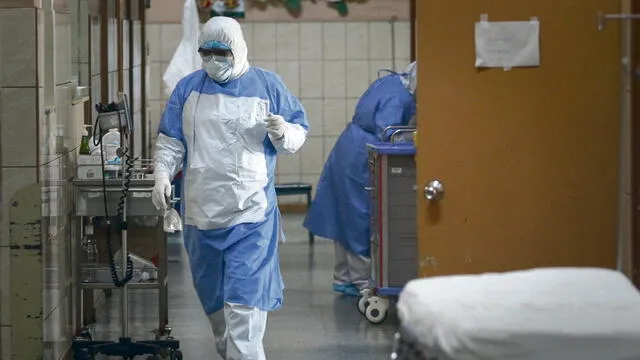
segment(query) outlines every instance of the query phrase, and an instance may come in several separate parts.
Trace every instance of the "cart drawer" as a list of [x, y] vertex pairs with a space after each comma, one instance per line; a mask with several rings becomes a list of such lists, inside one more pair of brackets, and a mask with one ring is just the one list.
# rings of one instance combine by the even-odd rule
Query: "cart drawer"
[[393, 287], [402, 287], [409, 281], [418, 277], [417, 249], [416, 238], [415, 236], [405, 235], [407, 236], [395, 236], [393, 245], [390, 247], [388, 257], [388, 286]]

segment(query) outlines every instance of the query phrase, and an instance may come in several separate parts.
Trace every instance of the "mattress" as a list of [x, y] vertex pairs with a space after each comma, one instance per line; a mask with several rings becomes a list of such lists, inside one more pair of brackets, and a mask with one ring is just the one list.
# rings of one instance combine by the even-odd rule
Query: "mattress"
[[515, 272], [457, 276], [442, 276], [410, 281], [403, 289], [397, 305], [402, 328], [423, 347], [430, 357], [454, 360], [497, 360], [501, 359], [534, 360], [625, 360], [640, 359], [640, 294], [625, 276], [612, 270], [593, 268], [541, 268]]

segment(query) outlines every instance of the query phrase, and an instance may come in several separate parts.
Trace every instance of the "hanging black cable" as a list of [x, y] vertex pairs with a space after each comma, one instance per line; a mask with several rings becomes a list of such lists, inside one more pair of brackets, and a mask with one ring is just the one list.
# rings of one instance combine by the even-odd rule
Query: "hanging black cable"
[[[126, 269], [123, 279], [118, 276], [117, 269], [114, 258], [112, 238], [113, 230], [108, 205], [108, 195], [106, 183], [106, 178], [104, 152], [102, 145], [102, 139], [105, 134], [100, 127], [99, 114], [93, 131], [94, 137], [93, 142], [94, 146], [100, 146], [101, 165], [102, 173], [102, 186], [106, 227], [107, 250], [108, 254], [110, 272], [113, 282], [116, 287], [122, 287], [132, 279], [133, 273], [133, 261], [127, 251]], [[123, 158], [126, 164], [124, 175], [124, 182], [119, 202], [116, 211], [116, 215], [120, 223], [120, 230], [127, 230], [127, 223], [124, 217], [124, 207], [127, 196], [129, 190], [134, 160], [130, 158], [128, 148], [121, 146]], [[116, 110], [118, 117], [118, 128], [121, 134], [123, 134], [122, 124], [120, 115], [119, 106]], [[98, 104], [97, 109], [100, 114], [102, 104]]]

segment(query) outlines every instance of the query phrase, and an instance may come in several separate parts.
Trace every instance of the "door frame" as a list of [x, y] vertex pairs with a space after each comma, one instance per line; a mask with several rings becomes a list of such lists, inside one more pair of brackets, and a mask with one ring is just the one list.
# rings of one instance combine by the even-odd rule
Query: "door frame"
[[410, 40], [411, 44], [410, 49], [410, 58], [412, 62], [416, 60], [416, 40], [417, 42], [416, 35], [416, 0], [410, 0]]
[[[631, 272], [631, 277], [636, 286], [640, 288], [640, 41], [640, 21], [632, 21], [631, 28], [631, 61], [632, 67], [631, 82], [631, 187], [632, 211], [631, 224], [632, 232], [630, 248]], [[631, 12], [635, 14], [640, 13], [640, 0], [631, 0]]]

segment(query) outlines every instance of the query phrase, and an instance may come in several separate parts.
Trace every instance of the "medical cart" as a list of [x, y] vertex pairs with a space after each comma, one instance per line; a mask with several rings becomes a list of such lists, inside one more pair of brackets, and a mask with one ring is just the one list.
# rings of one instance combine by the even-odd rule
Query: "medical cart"
[[[178, 341], [171, 336], [171, 328], [168, 322], [167, 261], [167, 240], [163, 225], [163, 212], [156, 209], [151, 200], [151, 194], [154, 184], [150, 160], [133, 159], [130, 155], [131, 128], [125, 96], [114, 113], [99, 114], [95, 126], [103, 128], [98, 135], [102, 137], [103, 130], [118, 128], [123, 140], [118, 155], [123, 161], [120, 165], [105, 165], [104, 157], [98, 156], [99, 162], [79, 163], [76, 170], [76, 177], [73, 181], [75, 202], [73, 223], [75, 236], [73, 250], [74, 278], [76, 285], [73, 296], [74, 310], [74, 324], [78, 334], [72, 344], [74, 360], [94, 360], [98, 354], [132, 360], [135, 356], [148, 355], [149, 360], [167, 359], [172, 360], [182, 359]], [[108, 293], [114, 289], [120, 289], [121, 334], [118, 340], [94, 340], [89, 330], [87, 316], [90, 304], [83, 300], [88, 291], [102, 290]], [[129, 334], [129, 290], [157, 289], [159, 300], [159, 320], [154, 339], [134, 341]], [[129, 245], [141, 239], [127, 237], [137, 219], [146, 222], [145, 227], [154, 229], [158, 248], [157, 265], [143, 258], [130, 253]], [[95, 243], [87, 243], [86, 239], [91, 236], [96, 223], [102, 224], [101, 228], [106, 230], [108, 256], [104, 262], [87, 261], [87, 247], [96, 247]], [[116, 244], [120, 245], [118, 250], [113, 249]]]
[[366, 290], [358, 302], [358, 310], [373, 324], [379, 324], [385, 320], [390, 304], [390, 299], [396, 297], [406, 283], [418, 276], [416, 217], [416, 182], [415, 147], [412, 141], [405, 139], [413, 135], [415, 127], [390, 127], [384, 130], [389, 136], [383, 137], [383, 142], [368, 145], [369, 155], [368, 159], [372, 185], [367, 189], [371, 194], [371, 255], [373, 267], [372, 272], [373, 286], [371, 290]]

